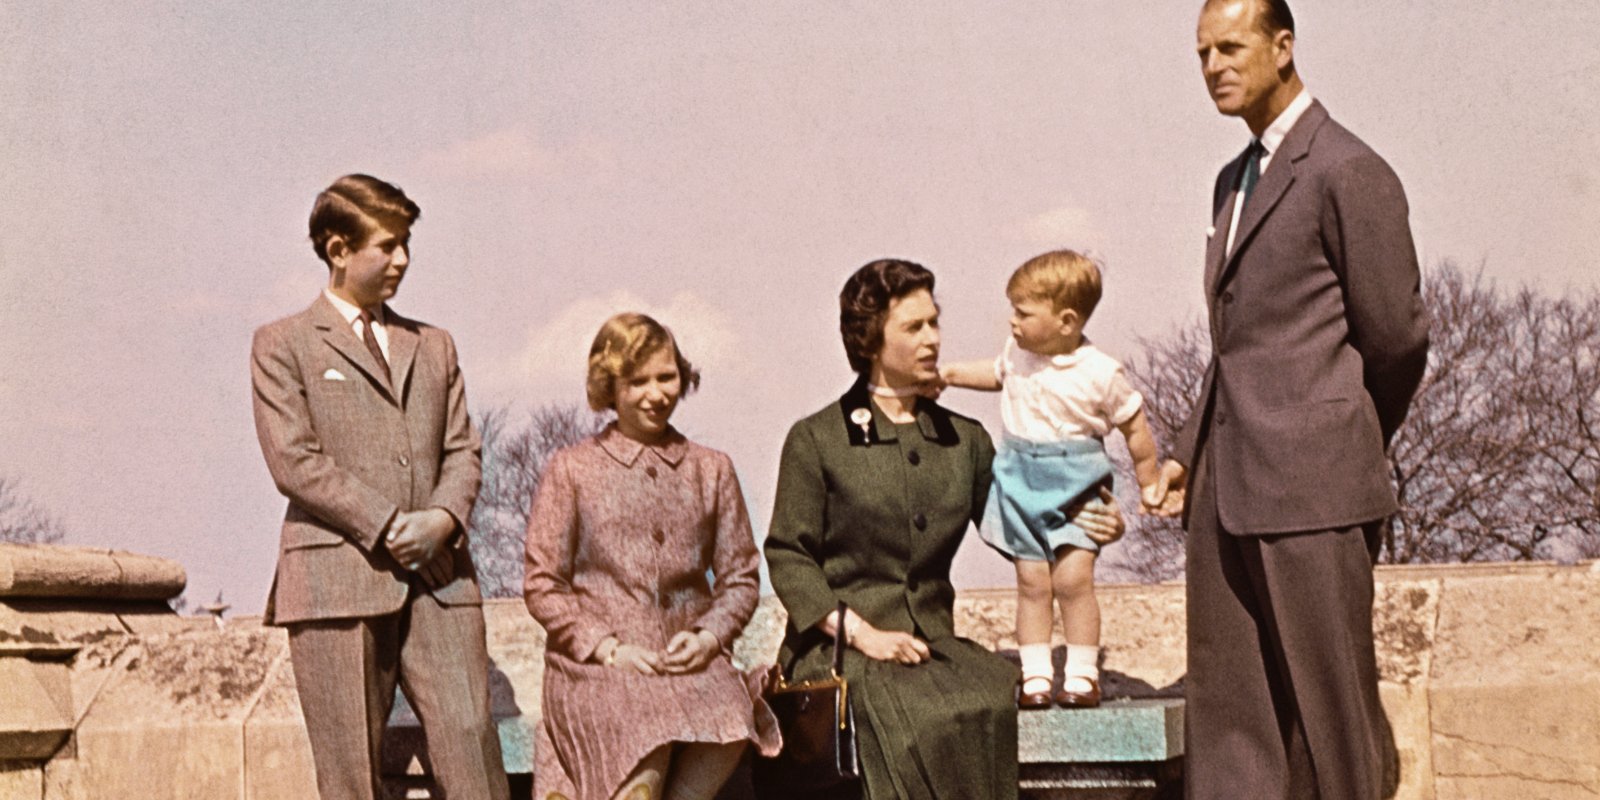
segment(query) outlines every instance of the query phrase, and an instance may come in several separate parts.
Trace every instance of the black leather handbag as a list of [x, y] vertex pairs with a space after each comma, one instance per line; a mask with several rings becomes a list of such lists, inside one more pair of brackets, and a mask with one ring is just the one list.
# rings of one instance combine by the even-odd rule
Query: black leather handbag
[[860, 778], [855, 725], [849, 698], [848, 683], [843, 674], [843, 653], [847, 644], [844, 632], [845, 603], [838, 605], [838, 635], [834, 638], [831, 677], [824, 680], [791, 683], [784, 677], [780, 665], [772, 668], [774, 674], [764, 697], [777, 718], [783, 739], [783, 748], [775, 758], [755, 758], [753, 773], [758, 798], [820, 798], [846, 796], [859, 790]]

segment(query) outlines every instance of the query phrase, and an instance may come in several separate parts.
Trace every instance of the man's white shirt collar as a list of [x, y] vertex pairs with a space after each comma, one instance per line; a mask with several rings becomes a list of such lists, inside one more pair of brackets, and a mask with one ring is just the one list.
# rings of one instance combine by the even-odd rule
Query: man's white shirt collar
[[[360, 308], [352, 304], [325, 288], [324, 295], [334, 306], [346, 320], [348, 324], [354, 325], [361, 312]], [[384, 323], [384, 311], [381, 305], [374, 311], [374, 321], [381, 327]]]
[[1276, 152], [1289, 132], [1304, 113], [1311, 107], [1312, 99], [1307, 89], [1303, 89], [1263, 132], [1260, 141], [1265, 151], [1260, 169], [1264, 172], [1270, 159]]

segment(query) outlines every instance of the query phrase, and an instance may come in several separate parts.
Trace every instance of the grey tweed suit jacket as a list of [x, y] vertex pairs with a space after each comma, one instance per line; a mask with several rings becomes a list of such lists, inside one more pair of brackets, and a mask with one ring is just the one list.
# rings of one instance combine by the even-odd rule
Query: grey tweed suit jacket
[[1396, 496], [1388, 478], [1386, 447], [1402, 422], [1425, 369], [1429, 319], [1421, 301], [1419, 272], [1404, 192], [1397, 176], [1384, 160], [1314, 102], [1285, 137], [1243, 209], [1231, 254], [1226, 243], [1243, 155], [1222, 168], [1214, 188], [1214, 226], [1207, 248], [1205, 284], [1213, 352], [1197, 405], [1175, 444], [1173, 457], [1190, 467], [1201, 448], [1208, 448], [1215, 478], [1217, 510], [1225, 529], [1234, 534], [1268, 534], [1338, 528], [1383, 518], [1397, 510]]
[[[444, 330], [402, 317], [386, 307], [384, 315], [389, 341], [390, 380], [332, 303], [321, 295], [307, 310], [257, 329], [252, 346], [253, 409], [259, 441], [273, 479], [289, 502], [282, 528], [277, 571], [265, 614], [268, 624], [338, 618], [377, 616], [398, 611], [406, 601], [414, 575], [397, 565], [379, 538], [397, 512], [440, 506], [464, 524], [469, 518], [481, 482], [480, 441], [469, 421], [453, 338]], [[464, 534], [456, 537], [448, 552], [453, 568], [453, 578], [432, 593], [443, 604], [480, 604], [481, 598]]]

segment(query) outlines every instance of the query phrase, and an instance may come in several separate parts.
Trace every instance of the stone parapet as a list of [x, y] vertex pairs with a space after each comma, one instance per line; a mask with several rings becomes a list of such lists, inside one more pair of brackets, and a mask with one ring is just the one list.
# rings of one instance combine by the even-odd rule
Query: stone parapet
[[[136, 602], [120, 615], [0, 598], [0, 637], [25, 635], [57, 647], [0, 657], [0, 670], [26, 666], [27, 678], [0, 674], [0, 796], [25, 800], [96, 800], [100, 798], [299, 798], [314, 796], [313, 773], [283, 631], [241, 617], [218, 627], [211, 619], [162, 616]], [[1600, 627], [1600, 567], [1535, 564], [1486, 567], [1379, 568], [1375, 619], [1384, 701], [1391, 732], [1389, 783], [1393, 797], [1412, 799], [1592, 798], [1600, 794], [1600, 656], [1591, 643]], [[1124, 715], [1157, 715], [1166, 725], [1181, 726], [1184, 627], [1183, 586], [1101, 586], [1105, 624], [1103, 684]], [[509, 772], [531, 772], [532, 734], [539, 722], [543, 637], [518, 600], [487, 603], [492, 699]], [[999, 650], [1011, 647], [1012, 591], [964, 592], [956, 610], [959, 632]], [[416, 719], [402, 701], [395, 710], [385, 772], [420, 786], [425, 758]], [[781, 637], [784, 615], [773, 599], [767, 598], [735, 650], [736, 660], [746, 667], [771, 661]], [[1069, 728], [1089, 718], [1076, 712], [1049, 712], [1024, 723], [1048, 729], [1029, 734], [1033, 746], [1082, 733]], [[23, 709], [33, 729], [14, 726], [5, 709]], [[1039, 786], [1070, 784], [1036, 771]]]

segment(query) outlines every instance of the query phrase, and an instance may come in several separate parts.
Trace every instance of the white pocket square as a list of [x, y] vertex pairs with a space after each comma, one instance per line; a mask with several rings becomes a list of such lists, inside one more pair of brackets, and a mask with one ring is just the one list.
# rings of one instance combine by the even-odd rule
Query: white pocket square
[[323, 374], [323, 379], [341, 381], [347, 380], [345, 375], [344, 375], [337, 370], [329, 367]]
[[1213, 237], [1216, 232], [1215, 226], [1208, 226], [1206, 230], [1206, 236], [1208, 239]]

